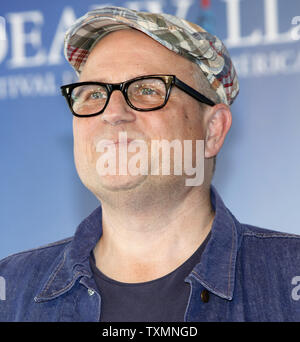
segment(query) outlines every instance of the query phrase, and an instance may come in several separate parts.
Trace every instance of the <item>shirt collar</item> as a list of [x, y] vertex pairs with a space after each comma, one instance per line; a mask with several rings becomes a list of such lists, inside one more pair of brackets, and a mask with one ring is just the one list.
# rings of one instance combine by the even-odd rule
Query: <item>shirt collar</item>
[[[215, 216], [211, 232], [211, 236], [201, 257], [201, 261], [195, 266], [189, 277], [193, 278], [203, 286], [213, 293], [223, 298], [232, 299], [234, 286], [234, 281], [236, 258], [238, 246], [238, 229], [239, 223], [225, 206], [222, 200], [213, 186], [211, 186], [211, 202], [215, 210]], [[92, 275], [89, 264], [89, 259], [90, 253], [102, 235], [102, 212], [101, 205], [79, 224], [73, 239], [67, 244], [60, 256], [58, 261], [47, 275], [39, 292], [35, 299], [38, 302], [55, 298], [71, 289], [75, 282], [80, 277], [85, 276], [91, 279]]]
[[71, 242], [67, 244], [61, 253], [58, 257], [54, 267], [45, 277], [42, 287], [35, 298], [36, 302], [46, 301], [57, 297], [70, 290], [78, 278], [85, 276], [91, 279], [92, 275], [89, 264], [89, 257], [92, 250], [102, 235], [102, 208], [100, 206], [95, 210], [85, 219], [79, 225]]
[[240, 228], [240, 224], [225, 205], [214, 187], [211, 185], [211, 202], [215, 212], [215, 216], [211, 231], [211, 236], [201, 257], [201, 261], [194, 268], [188, 278], [191, 277], [200, 283], [211, 292], [223, 298], [230, 300], [233, 298], [235, 275], [236, 258], [241, 239]]

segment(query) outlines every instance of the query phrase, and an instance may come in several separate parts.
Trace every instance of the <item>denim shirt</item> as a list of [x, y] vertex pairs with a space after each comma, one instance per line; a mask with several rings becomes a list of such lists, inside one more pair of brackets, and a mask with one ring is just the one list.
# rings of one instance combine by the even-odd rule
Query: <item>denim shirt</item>
[[[199, 262], [185, 279], [190, 285], [190, 294], [185, 313], [184, 320], [189, 322], [208, 321], [300, 321], [300, 236], [260, 228], [239, 223], [225, 206], [214, 187], [211, 187], [211, 200], [215, 211], [215, 215], [210, 238]], [[13, 255], [0, 261], [0, 278], [5, 280], [5, 294], [0, 297], [0, 321], [77, 321], [98, 322], [101, 310], [101, 295], [98, 291], [89, 264], [89, 255], [102, 233], [101, 222], [102, 214], [100, 206], [79, 225], [73, 237], [38, 248]]]

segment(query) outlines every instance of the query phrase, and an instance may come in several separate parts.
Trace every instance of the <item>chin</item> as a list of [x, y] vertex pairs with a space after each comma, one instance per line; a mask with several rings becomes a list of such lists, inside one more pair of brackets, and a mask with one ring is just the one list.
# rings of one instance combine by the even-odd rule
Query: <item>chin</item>
[[106, 176], [99, 176], [98, 181], [94, 182], [93, 186], [91, 188], [89, 187], [92, 192], [95, 193], [94, 189], [95, 189], [97, 193], [101, 194], [101, 192], [106, 191], [114, 192], [125, 191], [137, 188], [142, 185], [145, 181], [147, 177], [146, 175], [139, 175], [135, 176], [121, 175], [123, 176], [115, 175], [108, 175]]

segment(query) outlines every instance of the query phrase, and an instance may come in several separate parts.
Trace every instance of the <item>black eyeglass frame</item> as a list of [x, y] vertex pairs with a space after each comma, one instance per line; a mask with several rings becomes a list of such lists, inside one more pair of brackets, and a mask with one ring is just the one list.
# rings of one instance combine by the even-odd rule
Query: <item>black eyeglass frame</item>
[[[146, 76], [141, 76], [119, 83], [114, 83], [112, 84], [92, 81], [80, 82], [64, 85], [60, 87], [62, 94], [66, 99], [69, 107], [73, 115], [77, 117], [91, 117], [96, 116], [102, 114], [105, 110], [109, 102], [111, 95], [114, 90], [120, 90], [124, 97], [127, 104], [134, 110], [143, 112], [152, 111], [160, 109], [166, 105], [168, 101], [171, 91], [172, 87], [175, 86], [189, 95], [200, 102], [214, 107], [215, 103], [182, 81], [178, 79], [175, 75], [144, 75]], [[130, 84], [136, 81], [151, 78], [156, 78], [161, 79], [164, 83], [166, 87], [166, 94], [165, 98], [164, 103], [156, 107], [152, 108], [138, 108], [133, 105], [130, 101], [128, 97], [127, 91]], [[72, 107], [72, 103], [71, 96], [73, 89], [77, 87], [84, 85], [96, 85], [101, 86], [106, 88], [108, 94], [105, 105], [99, 112], [92, 114], [79, 114], [75, 113]]]

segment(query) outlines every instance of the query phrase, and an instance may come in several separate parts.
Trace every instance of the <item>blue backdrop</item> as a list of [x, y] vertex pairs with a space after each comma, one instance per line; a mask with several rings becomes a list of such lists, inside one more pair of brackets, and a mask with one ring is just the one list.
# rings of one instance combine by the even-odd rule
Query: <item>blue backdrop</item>
[[0, 258], [12, 253], [35, 247], [73, 235], [77, 226], [98, 204], [96, 198], [84, 188], [77, 175], [73, 161], [72, 130], [72, 117], [59, 91], [59, 86], [77, 80], [63, 56], [63, 36], [66, 29], [77, 18], [93, 8], [105, 5], [117, 5], [142, 10], [175, 14], [200, 24], [223, 40], [231, 53], [239, 75], [241, 91], [232, 108], [233, 124], [224, 146], [218, 157], [214, 183], [227, 205], [240, 221], [272, 229], [300, 234], [299, 216], [300, 192], [300, 165], [299, 158], [300, 136], [300, 112], [299, 108], [300, 88], [300, 0], [158, 0], [128, 1], [54, 0], [50, 2], [34, 0], [20, 1], [0, 2], [0, 179], [1, 183], [0, 204]]

